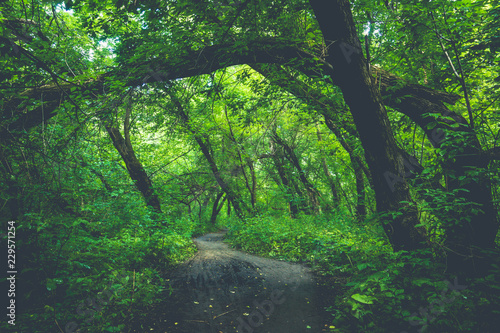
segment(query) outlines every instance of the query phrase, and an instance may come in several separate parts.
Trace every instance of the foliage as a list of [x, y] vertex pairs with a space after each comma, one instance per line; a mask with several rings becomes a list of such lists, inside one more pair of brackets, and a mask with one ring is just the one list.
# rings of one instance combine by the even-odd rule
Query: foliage
[[[21, 313], [16, 326], [35, 332], [53, 331], [57, 322], [62, 328], [72, 322], [91, 332], [120, 332], [137, 316], [141, 316], [161, 300], [161, 294], [170, 287], [165, 280], [166, 273], [194, 254], [195, 249], [191, 240], [192, 235], [201, 231], [196, 223], [180, 220], [171, 224], [171, 228], [159, 227], [145, 227], [153, 224], [148, 213], [131, 197], [127, 195], [111, 206], [98, 201], [85, 209], [93, 212], [91, 217], [86, 219], [67, 216], [49, 216], [45, 214], [30, 214], [16, 230], [22, 238], [18, 245], [18, 252], [33, 253], [24, 257], [23, 268], [19, 275], [24, 290], [23, 297], [19, 297]], [[87, 226], [89, 232], [80, 228], [82, 224]], [[123, 215], [123, 208], [130, 209]]]

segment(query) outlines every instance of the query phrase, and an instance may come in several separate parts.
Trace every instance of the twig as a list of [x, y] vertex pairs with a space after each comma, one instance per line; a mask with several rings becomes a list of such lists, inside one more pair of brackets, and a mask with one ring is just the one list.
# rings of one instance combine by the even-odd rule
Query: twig
[[61, 328], [59, 324], [56, 319], [54, 319], [56, 324], [61, 332], [64, 333], [64, 332]]
[[213, 317], [213, 319], [215, 319], [219, 317], [229, 313], [235, 311], [235, 309], [228, 311]]

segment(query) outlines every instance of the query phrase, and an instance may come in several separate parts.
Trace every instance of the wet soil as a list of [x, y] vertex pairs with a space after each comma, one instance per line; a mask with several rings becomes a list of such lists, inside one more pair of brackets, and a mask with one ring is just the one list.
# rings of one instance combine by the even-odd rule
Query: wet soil
[[141, 329], [135, 332], [228, 333], [316, 333], [325, 331], [327, 316], [323, 309], [322, 291], [309, 268], [303, 265], [259, 257], [229, 248], [222, 240], [225, 233], [208, 234], [197, 238], [195, 242], [199, 250], [195, 256], [176, 270], [169, 281], [171, 288], [166, 289], [164, 300], [147, 317], [149, 322], [140, 323]]

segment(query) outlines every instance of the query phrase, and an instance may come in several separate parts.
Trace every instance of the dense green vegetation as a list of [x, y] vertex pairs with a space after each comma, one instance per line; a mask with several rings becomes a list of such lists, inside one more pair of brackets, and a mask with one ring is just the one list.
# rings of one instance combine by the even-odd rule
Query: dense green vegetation
[[[413, 332], [423, 328], [428, 332], [495, 332], [500, 314], [499, 257], [500, 151], [500, 1], [496, 0], [466, 1], [257, 1], [127, 1], [116, 0], [30, 1], [0, 1], [0, 197], [1, 247], [7, 264], [8, 247], [16, 253], [16, 326], [4, 315], [0, 330], [29, 332], [129, 332], [139, 317], [145, 317], [173, 287], [168, 279], [172, 271], [196, 252], [192, 237], [227, 228], [227, 241], [238, 249], [277, 259], [310, 264], [331, 291], [328, 300], [332, 332]], [[1, 294], [9, 291], [9, 280], [1, 280]], [[15, 239], [7, 235], [11, 226], [15, 226]]]

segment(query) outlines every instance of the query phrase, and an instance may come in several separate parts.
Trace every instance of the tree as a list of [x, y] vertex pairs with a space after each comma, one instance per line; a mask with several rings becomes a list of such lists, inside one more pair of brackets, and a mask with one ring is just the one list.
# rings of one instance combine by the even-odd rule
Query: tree
[[326, 59], [334, 68], [333, 77], [334, 82], [339, 85], [353, 118], [365, 151], [365, 157], [370, 169], [376, 194], [377, 206], [378, 211], [397, 211], [402, 210], [403, 214], [385, 223], [384, 228], [395, 250], [413, 250], [421, 247], [425, 239], [421, 231], [415, 226], [419, 224], [417, 212], [415, 208], [407, 204], [412, 201], [408, 185], [404, 179], [391, 188], [387, 175], [391, 173], [397, 175], [405, 174], [404, 159], [396, 145], [381, 97], [372, 80], [365, 61], [352, 17], [349, 2], [339, 0], [328, 6], [318, 1], [310, 1], [322, 31], [327, 46], [333, 43]]

